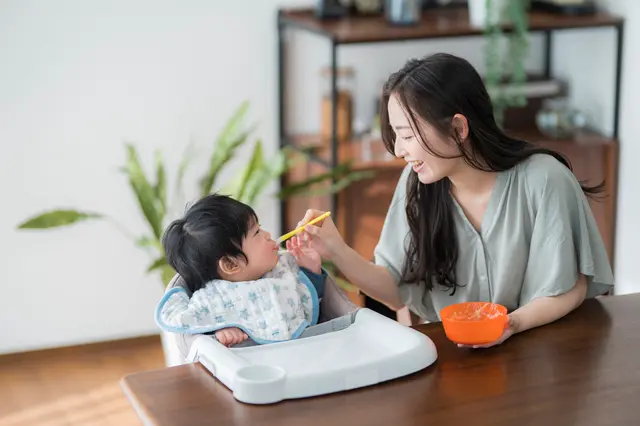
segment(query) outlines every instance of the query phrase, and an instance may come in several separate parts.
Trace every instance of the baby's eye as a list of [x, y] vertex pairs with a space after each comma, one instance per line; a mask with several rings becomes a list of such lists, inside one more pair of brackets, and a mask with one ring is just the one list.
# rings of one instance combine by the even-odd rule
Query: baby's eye
[[408, 136], [402, 137], [402, 139], [407, 140], [413, 139], [414, 136], [412, 135], [413, 136]]

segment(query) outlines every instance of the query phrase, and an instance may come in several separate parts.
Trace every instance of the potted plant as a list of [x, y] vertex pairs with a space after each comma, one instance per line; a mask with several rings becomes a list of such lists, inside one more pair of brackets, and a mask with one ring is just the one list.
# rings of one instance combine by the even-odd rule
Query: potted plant
[[[158, 274], [165, 287], [176, 273], [167, 263], [161, 240], [164, 229], [172, 219], [168, 202], [167, 173], [161, 153], [156, 151], [154, 178], [150, 179], [143, 169], [135, 145], [126, 144], [126, 162], [122, 170], [125, 174], [148, 228], [143, 234], [137, 236], [126, 230], [110, 215], [91, 211], [64, 208], [50, 210], [30, 218], [19, 225], [18, 229], [40, 230], [69, 226], [85, 220], [107, 220], [139, 247], [147, 252], [152, 258], [145, 271]], [[219, 174], [234, 157], [236, 151], [246, 143], [255, 126], [245, 127], [245, 117], [248, 110], [248, 102], [243, 102], [233, 114], [223, 128], [214, 145], [207, 168], [198, 181], [197, 191], [201, 197], [218, 190], [250, 205], [254, 206], [270, 182], [278, 178], [296, 162], [287, 147], [279, 150], [272, 159], [265, 158], [261, 141], [256, 139], [250, 159], [232, 180], [221, 188], [217, 187]], [[370, 177], [372, 172], [353, 172], [349, 163], [345, 163], [326, 173], [281, 189], [277, 196], [286, 197], [329, 194], [346, 188], [353, 182]], [[188, 150], [177, 171], [173, 194], [174, 204], [181, 209], [185, 206], [183, 184], [186, 171], [190, 163]], [[164, 331], [161, 335], [167, 365], [179, 364], [180, 355]], [[311, 190], [318, 185], [323, 187], [319, 190]], [[332, 179], [333, 185], [323, 185]]]
[[[485, 56], [485, 63], [486, 69], [485, 82], [493, 103], [495, 116], [499, 126], [503, 126], [505, 110], [510, 107], [524, 107], [527, 101], [526, 96], [514, 94], [522, 92], [517, 90], [511, 91], [504, 90], [506, 85], [516, 88], [526, 82], [525, 60], [529, 51], [528, 32], [528, 20], [529, 0], [468, 0], [469, 10], [469, 19], [471, 26], [482, 27], [486, 39]], [[506, 35], [503, 28], [510, 27], [511, 33]], [[507, 37], [506, 47], [501, 43]]]

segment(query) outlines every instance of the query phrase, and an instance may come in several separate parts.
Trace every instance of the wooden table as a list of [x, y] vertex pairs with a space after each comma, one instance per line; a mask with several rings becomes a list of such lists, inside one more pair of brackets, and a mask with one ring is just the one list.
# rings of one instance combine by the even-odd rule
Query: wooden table
[[440, 324], [421, 325], [416, 328], [434, 340], [439, 352], [439, 360], [427, 369], [408, 377], [372, 387], [315, 398], [289, 401], [269, 406], [251, 406], [236, 401], [229, 390], [216, 380], [198, 363], [131, 375], [122, 380], [123, 389], [141, 418], [148, 424], [165, 425], [286, 425], [299, 426], [332, 425], [474, 425], [543, 425], [640, 425], [640, 293], [586, 301], [578, 310], [555, 323], [514, 336], [501, 346], [480, 350], [460, 349], [446, 339]]

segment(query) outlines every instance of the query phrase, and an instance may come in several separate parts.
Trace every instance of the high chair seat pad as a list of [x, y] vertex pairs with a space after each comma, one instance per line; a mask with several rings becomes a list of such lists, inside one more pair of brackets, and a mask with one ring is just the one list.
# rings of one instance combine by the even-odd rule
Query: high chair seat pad
[[254, 281], [234, 282], [222, 280], [213, 280], [190, 296], [183, 287], [174, 287], [167, 291], [156, 308], [155, 319], [158, 326], [164, 330], [175, 333], [196, 334], [212, 332], [225, 328], [236, 327], [241, 329], [255, 342], [260, 344], [295, 339], [309, 326], [318, 323], [319, 304], [317, 291], [306, 275], [298, 268], [292, 255], [286, 253], [281, 255], [275, 268], [260, 279]]

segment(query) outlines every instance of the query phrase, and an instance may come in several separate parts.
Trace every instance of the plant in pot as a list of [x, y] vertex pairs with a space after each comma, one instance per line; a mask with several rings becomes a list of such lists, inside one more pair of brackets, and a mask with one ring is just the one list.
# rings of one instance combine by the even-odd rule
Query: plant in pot
[[[525, 61], [529, 51], [528, 30], [528, 12], [531, 0], [469, 0], [469, 18], [471, 26], [482, 27], [486, 42], [484, 59], [486, 68], [485, 83], [493, 103], [496, 120], [502, 128], [504, 124], [504, 117], [506, 109], [510, 107], [524, 107], [528, 101], [525, 95], [519, 94], [518, 87], [526, 82]], [[510, 29], [509, 35], [505, 31], [506, 27]], [[502, 44], [506, 37], [506, 45]]]
[[[136, 148], [130, 144], [126, 144], [126, 162], [122, 169], [148, 227], [142, 235], [137, 236], [126, 230], [111, 216], [93, 211], [62, 208], [46, 211], [28, 219], [17, 227], [22, 230], [39, 230], [63, 227], [87, 220], [107, 220], [139, 247], [152, 257], [146, 273], [158, 273], [165, 287], [176, 273], [167, 263], [161, 240], [166, 225], [172, 220], [168, 200], [166, 168], [160, 151], [156, 151], [154, 178], [150, 179], [142, 167]], [[271, 181], [278, 178], [304, 156], [293, 156], [291, 151], [286, 148], [279, 150], [272, 159], [265, 158], [261, 141], [256, 139], [250, 158], [234, 178], [221, 188], [216, 187], [219, 174], [234, 157], [238, 149], [245, 145], [255, 126], [245, 127], [245, 119], [249, 102], [244, 102], [236, 110], [225, 125], [215, 142], [206, 170], [198, 181], [197, 193], [202, 197], [217, 190], [254, 207]], [[350, 163], [343, 163], [329, 172], [283, 188], [275, 196], [282, 197], [321, 195], [337, 192], [347, 187], [353, 182], [371, 177], [373, 173], [366, 171], [352, 171]], [[183, 184], [186, 171], [191, 161], [189, 155], [185, 155], [176, 172], [175, 190], [173, 191], [174, 205], [185, 206]], [[175, 365], [181, 362], [177, 348], [163, 331], [161, 335], [167, 365]]]

